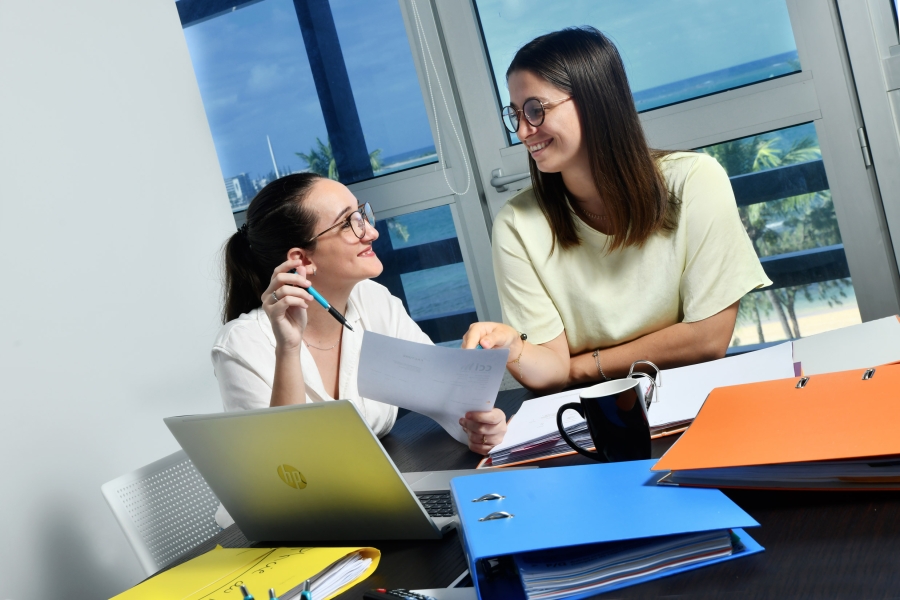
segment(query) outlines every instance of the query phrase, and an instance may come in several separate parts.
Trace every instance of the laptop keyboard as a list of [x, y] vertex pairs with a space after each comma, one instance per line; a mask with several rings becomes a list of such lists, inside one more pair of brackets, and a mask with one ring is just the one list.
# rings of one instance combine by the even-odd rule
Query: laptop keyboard
[[451, 499], [449, 490], [444, 492], [418, 493], [416, 495], [431, 517], [451, 517], [456, 514], [452, 506]]

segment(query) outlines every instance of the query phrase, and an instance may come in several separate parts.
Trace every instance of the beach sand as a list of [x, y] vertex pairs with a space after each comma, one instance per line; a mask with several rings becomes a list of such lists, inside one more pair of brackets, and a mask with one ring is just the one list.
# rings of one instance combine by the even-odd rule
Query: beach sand
[[[821, 310], [798, 315], [801, 338], [827, 331], [861, 323], [861, 319], [858, 309], [855, 304], [846, 308], [840, 307], [836, 310], [828, 308]], [[755, 324], [739, 324], [736, 328], [732, 340], [733, 345], [735, 337], [739, 339], [739, 345], [748, 345], [760, 343]], [[766, 343], [788, 339], [778, 319], [776, 317], [762, 322], [762, 327]]]

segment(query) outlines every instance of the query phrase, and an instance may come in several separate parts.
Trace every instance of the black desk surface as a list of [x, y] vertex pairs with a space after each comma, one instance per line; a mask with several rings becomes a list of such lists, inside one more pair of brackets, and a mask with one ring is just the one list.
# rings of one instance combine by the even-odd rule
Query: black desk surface
[[[600, 597], [607, 598], [689, 597], [705, 598], [900, 598], [900, 494], [893, 492], [803, 492], [727, 491], [728, 495], [762, 525], [747, 531], [767, 549], [763, 553], [626, 588]], [[361, 598], [365, 590], [378, 587], [415, 589], [446, 587], [468, 568], [455, 530], [439, 541], [379, 542], [360, 540], [359, 545], [373, 545], [383, 552], [381, 562], [375, 574], [340, 597], [350, 599]], [[474, 468], [480, 458], [448, 436], [436, 423], [413, 412], [398, 420], [391, 433], [381, 441], [401, 472]], [[234, 525], [184, 556], [178, 563], [212, 549], [217, 543], [225, 547], [244, 547], [251, 545]], [[496, 404], [509, 415], [514, 414], [529, 394], [523, 390], [501, 392]], [[587, 464], [588, 460], [577, 455], [537, 463], [542, 467]], [[659, 457], [676, 438], [653, 441], [653, 457]]]

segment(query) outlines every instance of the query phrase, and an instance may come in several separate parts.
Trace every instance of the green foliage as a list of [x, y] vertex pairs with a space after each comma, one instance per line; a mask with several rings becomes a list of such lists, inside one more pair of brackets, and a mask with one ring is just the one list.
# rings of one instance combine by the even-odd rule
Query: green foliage
[[[324, 144], [317, 136], [316, 141], [316, 146], [307, 153], [296, 152], [295, 154], [306, 162], [309, 171], [334, 180], [339, 180], [339, 174], [332, 150], [330, 142]], [[382, 168], [381, 156], [382, 150], [378, 148], [369, 154], [370, 164], [373, 172]]]
[[[738, 207], [739, 215], [758, 255], [762, 257], [778, 255], [801, 250], [840, 243], [841, 239], [830, 191], [807, 194]], [[761, 324], [763, 318], [775, 313], [787, 338], [796, 338], [802, 336], [795, 310], [798, 293], [809, 301], [824, 300], [830, 306], [841, 303], [841, 298], [846, 298], [850, 282], [845, 279], [750, 293], [742, 299], [737, 321], [747, 324], [755, 324], [759, 343], [765, 342]], [[767, 134], [724, 143], [702, 150], [715, 158], [731, 176], [820, 159], [821, 153], [817, 141], [812, 137], [802, 137], [783, 150], [783, 139], [777, 135]], [[752, 343], [735, 339], [732, 343]]]

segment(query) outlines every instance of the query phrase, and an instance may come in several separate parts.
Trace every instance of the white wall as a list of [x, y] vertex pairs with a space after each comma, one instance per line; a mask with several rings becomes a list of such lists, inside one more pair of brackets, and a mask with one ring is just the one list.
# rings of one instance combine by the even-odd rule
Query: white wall
[[0, 341], [0, 482], [0, 598], [106, 598], [141, 580], [142, 571], [100, 494], [100, 484], [178, 449], [161, 418], [221, 409], [208, 352], [218, 326], [219, 294], [218, 249], [234, 227], [207, 122], [173, 0], [0, 0], [0, 271], [2, 278]]

